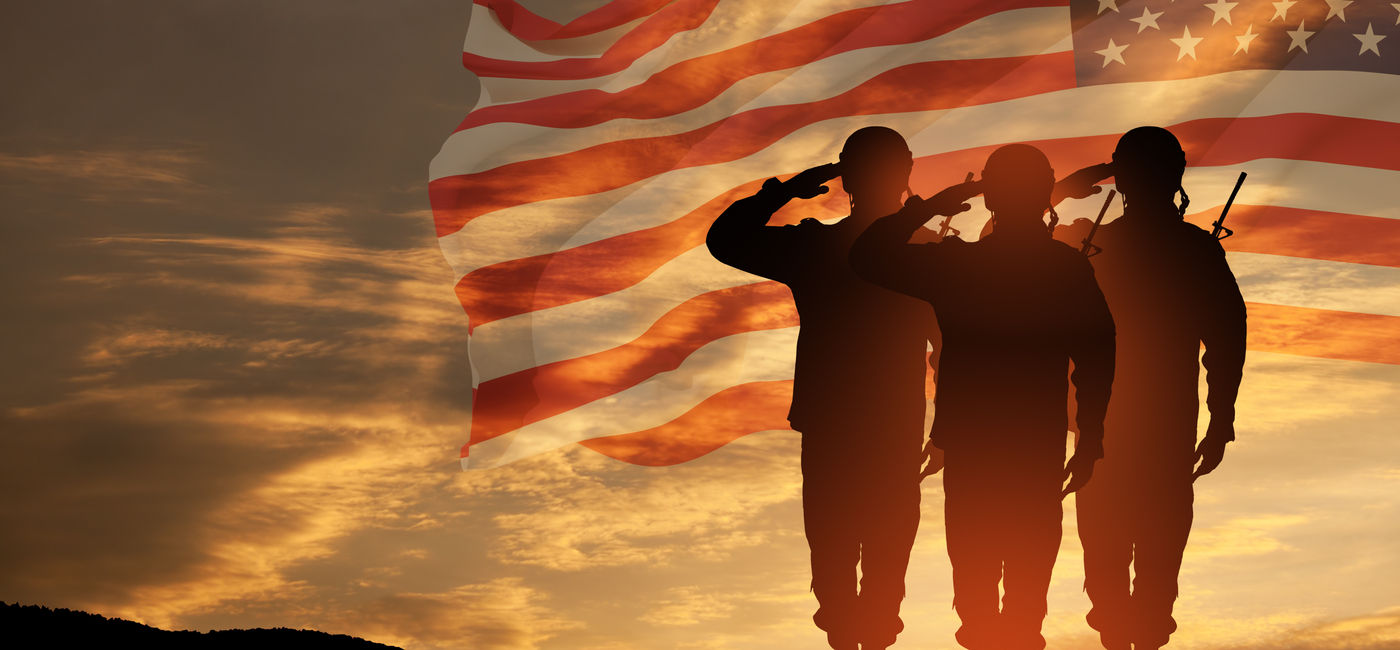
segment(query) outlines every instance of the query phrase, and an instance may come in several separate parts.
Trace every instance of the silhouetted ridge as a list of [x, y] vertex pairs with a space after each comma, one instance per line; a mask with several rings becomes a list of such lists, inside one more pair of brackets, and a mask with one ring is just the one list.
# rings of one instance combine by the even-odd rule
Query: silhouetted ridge
[[140, 648], [192, 648], [201, 649], [272, 648], [293, 647], [301, 649], [356, 650], [389, 649], [393, 647], [345, 635], [287, 628], [214, 630], [206, 633], [185, 630], [170, 631], [123, 619], [109, 618], [91, 613], [60, 608], [5, 603], [0, 610], [0, 629], [4, 630], [6, 648], [74, 647], [80, 644], [104, 647], [122, 644]]

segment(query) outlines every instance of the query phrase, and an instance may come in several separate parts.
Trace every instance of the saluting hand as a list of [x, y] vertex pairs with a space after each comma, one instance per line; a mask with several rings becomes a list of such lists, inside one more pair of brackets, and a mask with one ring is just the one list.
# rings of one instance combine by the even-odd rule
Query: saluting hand
[[839, 163], [830, 163], [810, 168], [799, 173], [781, 184], [791, 196], [798, 198], [809, 199], [828, 192], [829, 188], [824, 184], [840, 175]]
[[1111, 163], [1102, 163], [1083, 168], [1078, 170], [1056, 184], [1054, 192], [1057, 199], [1070, 198], [1084, 198], [1099, 193], [1103, 190], [1097, 184], [1114, 175], [1114, 171]]
[[931, 218], [935, 216], [950, 216], [970, 210], [971, 206], [965, 202], [982, 192], [982, 186], [980, 181], [973, 180], [973, 173], [968, 172], [964, 182], [947, 188], [927, 199], [923, 199], [917, 195], [910, 196], [901, 212], [907, 213], [912, 211], [916, 211]]

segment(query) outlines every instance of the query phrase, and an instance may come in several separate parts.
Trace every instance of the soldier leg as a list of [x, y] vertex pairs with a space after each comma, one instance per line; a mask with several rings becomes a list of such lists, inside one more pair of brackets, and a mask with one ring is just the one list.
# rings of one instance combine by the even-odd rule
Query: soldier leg
[[812, 589], [820, 606], [812, 618], [818, 627], [827, 632], [833, 648], [854, 648], [856, 642], [857, 603], [856, 568], [860, 555], [856, 529], [854, 499], [850, 479], [836, 445], [829, 442], [830, 438], [821, 438], [804, 434], [802, 453], [804, 527], [810, 550], [812, 574]]
[[1084, 586], [1093, 606], [1086, 618], [1089, 625], [1100, 633], [1106, 648], [1123, 648], [1128, 643], [1132, 617], [1129, 568], [1133, 560], [1132, 508], [1125, 502], [1130, 492], [1114, 475], [1111, 459], [1105, 459], [1088, 484], [1076, 494], [1078, 532], [1083, 549], [1085, 580]]
[[878, 459], [865, 474], [867, 499], [862, 505], [866, 523], [861, 534], [861, 580], [860, 601], [863, 625], [861, 637], [863, 648], [884, 648], [894, 643], [897, 635], [904, 627], [899, 615], [900, 604], [905, 595], [905, 576], [920, 517], [920, 497], [918, 477], [919, 450], [916, 437], [912, 451], [903, 450], [897, 457]]
[[1009, 468], [1014, 470], [1008, 477], [1012, 489], [1006, 524], [1008, 547], [1005, 552], [1004, 596], [1002, 614], [1006, 630], [1005, 647], [1009, 650], [1039, 650], [1045, 647], [1045, 641], [1040, 632], [1047, 610], [1047, 593], [1062, 534], [1062, 506], [1060, 496], [1063, 472], [1063, 452], [1040, 453], [1037, 457], [1024, 458]]
[[1193, 518], [1193, 490], [1189, 475], [1184, 474], [1161, 486], [1154, 496], [1155, 506], [1140, 527], [1141, 533], [1136, 542], [1135, 576], [1132, 601], [1136, 619], [1133, 640], [1136, 645], [1145, 649], [1163, 646], [1178, 626], [1172, 616], [1173, 605], [1178, 593], [1178, 577]]
[[949, 450], [945, 456], [944, 478], [945, 498], [945, 526], [948, 552], [953, 572], [954, 605], [963, 624], [956, 634], [957, 641], [968, 649], [1000, 648], [997, 632], [999, 616], [999, 589], [1002, 567], [997, 521], [1001, 518], [996, 501], [997, 488], [994, 478], [989, 479], [987, 472], [992, 469], [976, 454], [961, 450]]

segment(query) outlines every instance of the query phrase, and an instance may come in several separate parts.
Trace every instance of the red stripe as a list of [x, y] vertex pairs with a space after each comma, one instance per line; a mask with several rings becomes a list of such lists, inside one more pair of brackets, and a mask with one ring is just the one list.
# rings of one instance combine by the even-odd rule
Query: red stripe
[[[791, 390], [791, 381], [744, 383], [721, 391], [674, 420], [646, 430], [584, 441], [579, 444], [611, 457], [640, 465], [658, 466], [671, 465], [695, 459], [733, 440], [753, 432], [788, 428], [786, 416]], [[1248, 303], [1250, 350], [1354, 361], [1400, 365], [1400, 318], [1255, 303]]]
[[571, 38], [602, 32], [654, 13], [671, 0], [614, 0], [563, 25], [533, 13], [513, 0], [475, 0], [475, 4], [490, 8], [508, 31], [520, 39], [533, 41]]
[[740, 384], [717, 393], [677, 418], [657, 427], [637, 432], [588, 440], [579, 444], [616, 459], [638, 465], [657, 466], [673, 465], [700, 457], [744, 435], [759, 431], [789, 428], [786, 415], [791, 396], [792, 380]]
[[[1274, 206], [1232, 205], [1226, 222], [1237, 234], [1221, 241], [1226, 250], [1289, 256], [1400, 268], [1400, 220], [1340, 213], [1313, 211]], [[1224, 205], [1187, 216], [1187, 220], [1205, 229], [1210, 229]]]
[[836, 54], [863, 48], [917, 42], [939, 36], [987, 15], [1006, 10], [1038, 6], [1062, 6], [1061, 0], [958, 0], [950, 10], [927, 11], [923, 2], [858, 9], [836, 14], [792, 30], [718, 52], [682, 61], [651, 76], [644, 82], [617, 92], [589, 89], [507, 104], [488, 106], [470, 113], [458, 127], [458, 131], [490, 123], [511, 122], [572, 129], [620, 118], [653, 119], [677, 114], [703, 105], [740, 80], [758, 74], [801, 66]]
[[467, 52], [463, 53], [463, 65], [479, 76], [530, 79], [582, 79], [610, 74], [626, 68], [631, 62], [660, 46], [676, 34], [696, 28], [705, 22], [719, 0], [678, 0], [648, 17], [643, 23], [621, 37], [599, 57], [573, 58], [544, 62], [525, 62], [491, 58]]
[[721, 337], [742, 332], [795, 326], [798, 321], [788, 288], [777, 282], [762, 282], [701, 294], [684, 302], [657, 320], [645, 333], [627, 344], [589, 355], [534, 367], [482, 383], [474, 392], [471, 437], [472, 445], [546, 418], [554, 416], [638, 384], [656, 374], [675, 369], [696, 349]]
[[1400, 318], [1391, 316], [1313, 309], [1298, 307], [1247, 302], [1249, 325], [1248, 349], [1304, 356], [1396, 365], [1400, 365]]
[[[605, 143], [575, 152], [500, 166], [480, 173], [446, 177], [432, 181], [429, 187], [439, 237], [454, 232], [475, 216], [525, 203], [608, 191], [670, 170], [726, 162], [746, 157], [806, 125], [836, 117], [937, 109], [993, 102], [1074, 86], [1073, 56], [1069, 52], [1042, 56], [946, 62], [924, 62], [889, 70], [836, 97], [807, 104], [767, 107], [741, 113], [686, 133]], [[910, 90], [928, 88], [930, 78], [939, 80], [934, 89], [926, 92]]]

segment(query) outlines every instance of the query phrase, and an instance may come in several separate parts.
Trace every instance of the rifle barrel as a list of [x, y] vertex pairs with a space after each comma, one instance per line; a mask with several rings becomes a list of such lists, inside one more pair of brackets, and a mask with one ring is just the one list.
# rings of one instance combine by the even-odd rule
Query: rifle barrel
[[1091, 250], [1095, 248], [1091, 242], [1100, 226], [1109, 207], [1116, 194], [1116, 189], [1111, 189], [1108, 193], [1099, 213], [1087, 236], [1083, 241], [1083, 245], [1080, 251], [1082, 254], [1089, 255]]
[[1221, 238], [1220, 234], [1223, 230], [1228, 232], [1227, 237], [1234, 232], [1224, 228], [1224, 223], [1226, 216], [1247, 176], [1247, 172], [1241, 172], [1227, 201], [1218, 220], [1213, 224], [1212, 237]]

